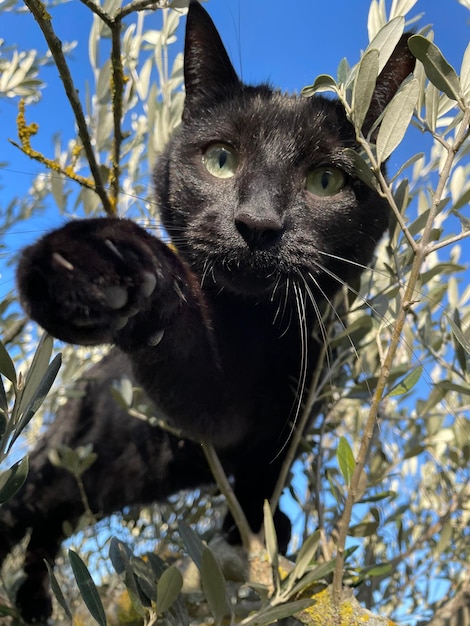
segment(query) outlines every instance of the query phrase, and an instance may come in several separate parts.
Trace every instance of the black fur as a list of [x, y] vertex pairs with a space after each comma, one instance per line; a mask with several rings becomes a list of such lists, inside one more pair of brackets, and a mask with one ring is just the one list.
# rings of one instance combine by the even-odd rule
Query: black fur
[[[284, 457], [282, 451], [299, 403], [295, 381], [309, 378], [319, 353], [311, 332], [316, 323], [316, 308], [324, 305], [343, 283], [355, 278], [369, 261], [388, 223], [387, 203], [355, 176], [353, 163], [344, 148], [355, 147], [355, 134], [339, 104], [323, 97], [305, 99], [284, 95], [268, 86], [246, 87], [238, 79], [209, 16], [198, 3], [192, 1], [187, 21], [185, 65], [186, 100], [182, 126], [170, 141], [155, 170], [156, 196], [164, 225], [179, 253], [128, 220], [109, 218], [83, 220], [67, 224], [24, 251], [17, 271], [20, 298], [27, 313], [51, 334], [69, 343], [92, 344], [112, 343], [118, 347], [79, 384], [85, 391], [82, 399], [72, 400], [61, 410], [51, 428], [32, 453], [30, 478], [20, 494], [1, 510], [0, 558], [32, 527], [33, 531], [26, 558], [26, 581], [17, 598], [28, 620], [48, 618], [51, 610], [43, 558], [53, 561], [62, 539], [62, 521], [76, 522], [83, 510], [73, 477], [49, 464], [48, 451], [62, 442], [74, 447], [91, 441], [99, 459], [83, 476], [92, 509], [103, 516], [131, 504], [158, 501], [180, 489], [212, 480], [197, 443], [183, 440], [128, 416], [112, 399], [108, 384], [123, 374], [135, 378], [169, 422], [195, 440], [214, 443], [227, 472], [233, 476], [237, 496], [254, 531], [261, 528], [263, 499], [270, 498]], [[404, 39], [379, 80], [368, 123], [372, 123], [413, 67]], [[208, 147], [221, 144], [234, 153], [237, 162], [232, 177], [217, 178], [204, 166]], [[319, 195], [306, 189], [306, 178], [319, 167], [340, 172], [343, 181], [333, 195]], [[275, 517], [281, 549], [287, 549], [291, 524], [279, 510]], [[224, 529], [233, 541], [238, 537], [228, 517]]]

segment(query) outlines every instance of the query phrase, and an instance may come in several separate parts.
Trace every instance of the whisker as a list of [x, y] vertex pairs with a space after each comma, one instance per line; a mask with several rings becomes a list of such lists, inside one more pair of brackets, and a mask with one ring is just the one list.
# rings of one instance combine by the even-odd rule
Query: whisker
[[292, 409], [294, 413], [292, 418], [292, 410], [289, 416], [289, 420], [291, 424], [288, 435], [272, 461], [279, 457], [285, 449], [292, 437], [301, 411], [303, 396], [305, 391], [308, 368], [308, 334], [307, 315], [305, 303], [306, 294], [303, 292], [298, 283], [293, 282], [292, 285], [294, 296], [295, 305], [299, 327], [301, 352], [300, 358], [299, 375], [294, 397], [294, 405]]

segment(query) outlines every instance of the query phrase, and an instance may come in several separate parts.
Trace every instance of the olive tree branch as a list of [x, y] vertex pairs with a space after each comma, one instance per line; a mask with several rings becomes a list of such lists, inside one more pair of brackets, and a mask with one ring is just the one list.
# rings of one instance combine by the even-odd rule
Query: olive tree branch
[[239, 531], [243, 547], [248, 553], [253, 542], [254, 535], [249, 525], [243, 510], [240, 505], [231, 486], [216, 452], [212, 444], [202, 442], [201, 445], [209, 465], [212, 473], [221, 492], [225, 497], [230, 512]]
[[428, 254], [453, 244], [461, 241], [469, 237], [470, 237], [470, 230], [462, 232], [458, 235], [456, 235], [437, 243], [431, 244], [428, 247]]
[[112, 170], [110, 182], [112, 195], [112, 201], [117, 202], [119, 191], [120, 168], [121, 148], [123, 138], [122, 129], [124, 80], [121, 51], [121, 30], [122, 22], [120, 18], [114, 22], [111, 29], [112, 35], [112, 48], [111, 53], [112, 75], [112, 103], [114, 131], [112, 161]]
[[66, 94], [72, 108], [78, 128], [78, 132], [90, 169], [95, 185], [94, 190], [99, 196], [106, 213], [112, 215], [114, 212], [101, 177], [99, 166], [96, 160], [83, 110], [66, 60], [62, 48], [62, 44], [52, 26], [52, 19], [41, 0], [24, 0], [25, 6], [30, 10], [42, 31], [54, 60], [65, 89]]
[[97, 4], [92, 0], [79, 0], [95, 14], [110, 28], [112, 28], [113, 18], [109, 14], [104, 11], [102, 7]]
[[119, 194], [121, 151], [123, 137], [122, 125], [123, 115], [123, 99], [125, 79], [122, 61], [122, 44], [121, 39], [122, 23], [124, 18], [134, 12], [160, 8], [164, 6], [160, 0], [139, 0], [117, 10], [114, 15], [110, 15], [92, 0], [81, 0], [92, 12], [108, 26], [111, 32], [111, 58], [112, 76], [111, 80], [113, 127], [113, 140], [110, 182], [111, 194], [110, 203], [115, 213]]
[[[417, 288], [422, 265], [426, 257], [432, 250], [431, 239], [432, 229], [445, 188], [457, 153], [468, 135], [468, 129], [470, 121], [470, 106], [464, 110], [463, 119], [453, 141], [449, 146], [446, 159], [440, 174], [427, 219], [422, 235], [414, 251], [414, 257], [405, 291], [401, 299], [396, 321], [393, 327], [389, 346], [382, 364], [363, 433], [354, 471], [350, 482], [344, 507], [338, 526], [338, 535], [337, 554], [333, 582], [333, 594], [336, 607], [341, 603], [346, 541], [354, 504], [359, 490], [360, 479], [365, 467], [368, 453], [381, 401], [384, 396], [388, 378], [401, 338], [408, 313], [419, 295]], [[392, 192], [384, 178], [379, 178], [379, 182], [386, 197], [392, 196]], [[372, 160], [373, 167], [376, 171], [378, 164]]]
[[131, 13], [146, 10], [153, 10], [161, 8], [165, 8], [168, 4], [168, 0], [134, 0], [124, 7], [122, 7], [117, 11], [115, 15], [115, 19], [123, 19]]

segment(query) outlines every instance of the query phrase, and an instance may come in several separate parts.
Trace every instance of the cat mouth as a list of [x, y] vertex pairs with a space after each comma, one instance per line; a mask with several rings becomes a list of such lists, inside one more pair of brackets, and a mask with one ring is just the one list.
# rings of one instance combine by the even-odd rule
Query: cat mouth
[[210, 280], [220, 291], [220, 287], [239, 295], [255, 296], [265, 294], [270, 294], [281, 281], [283, 273], [278, 259], [270, 259], [263, 255], [264, 258], [254, 258], [244, 259], [239, 257], [232, 261], [226, 257], [209, 260], [204, 269], [202, 279], [204, 286]]

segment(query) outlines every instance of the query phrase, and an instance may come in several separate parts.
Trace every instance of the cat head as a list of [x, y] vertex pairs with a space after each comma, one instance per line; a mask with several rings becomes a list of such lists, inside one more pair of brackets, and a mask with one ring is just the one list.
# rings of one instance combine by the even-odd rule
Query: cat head
[[[387, 227], [389, 212], [387, 203], [356, 176], [353, 161], [345, 148], [356, 148], [355, 133], [339, 102], [320, 96], [305, 98], [283, 94], [267, 85], [250, 86], [240, 82], [213, 22], [198, 2], [191, 2], [187, 19], [184, 68], [186, 95], [182, 124], [157, 164], [155, 178], [156, 192], [164, 226], [181, 254], [201, 277], [205, 286], [259, 298], [272, 293], [280, 286], [300, 281], [316, 294], [329, 297], [345, 282], [356, 276], [371, 259], [376, 245]], [[365, 125], [371, 126], [415, 65], [403, 38], [379, 77]]]

